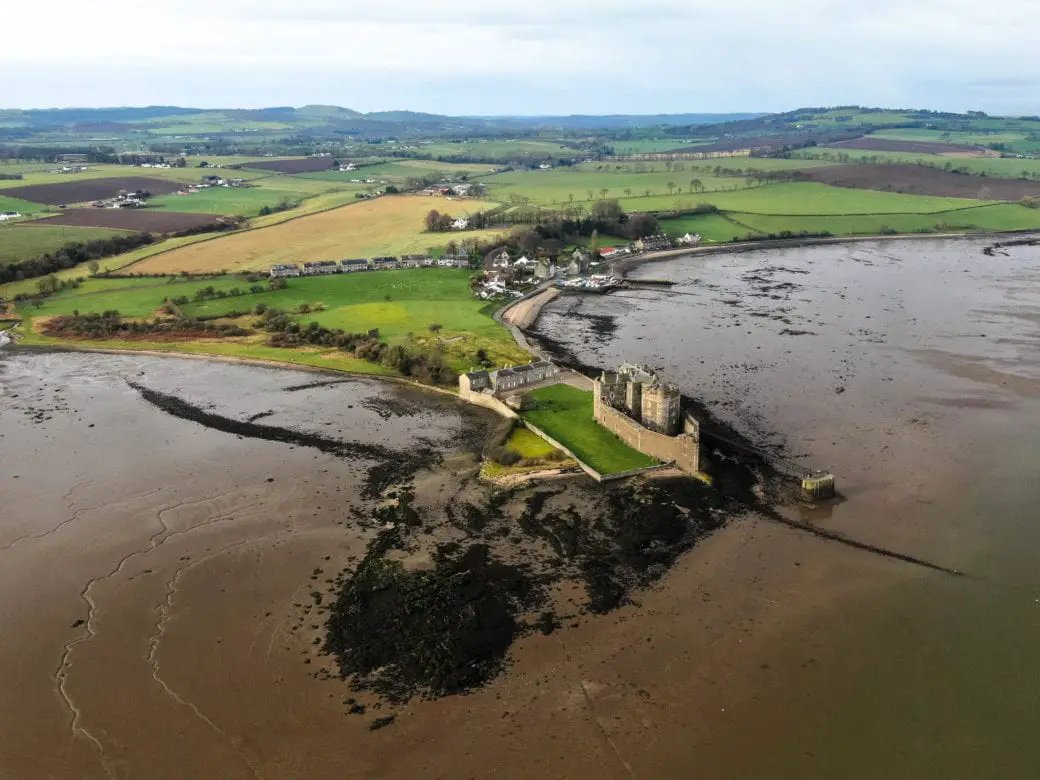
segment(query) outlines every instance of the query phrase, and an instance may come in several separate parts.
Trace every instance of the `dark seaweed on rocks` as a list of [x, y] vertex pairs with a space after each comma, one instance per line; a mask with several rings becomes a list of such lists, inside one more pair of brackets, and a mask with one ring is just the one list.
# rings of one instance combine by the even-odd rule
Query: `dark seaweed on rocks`
[[441, 558], [432, 570], [410, 571], [383, 556], [384, 543], [376, 541], [355, 571], [347, 579], [328, 619], [325, 649], [336, 657], [342, 677], [350, 677], [354, 690], [374, 692], [396, 704], [416, 696], [431, 697], [462, 693], [487, 681], [502, 668], [508, 649], [521, 628], [517, 615], [530, 607], [538, 588], [519, 568], [493, 561], [486, 546], [474, 543], [458, 558]]

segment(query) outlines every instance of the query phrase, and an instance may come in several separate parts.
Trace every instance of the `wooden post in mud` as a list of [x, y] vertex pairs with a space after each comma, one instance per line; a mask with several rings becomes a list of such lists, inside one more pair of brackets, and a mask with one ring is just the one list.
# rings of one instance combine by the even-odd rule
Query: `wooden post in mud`
[[811, 472], [802, 478], [802, 486], [803, 498], [810, 501], [832, 499], [835, 495], [835, 478], [833, 474], [821, 472]]

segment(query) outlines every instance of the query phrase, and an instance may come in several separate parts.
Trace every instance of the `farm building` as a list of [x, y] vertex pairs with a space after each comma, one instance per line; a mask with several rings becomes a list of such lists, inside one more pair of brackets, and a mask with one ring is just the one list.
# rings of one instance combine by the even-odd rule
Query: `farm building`
[[478, 393], [491, 387], [491, 382], [489, 372], [485, 370], [477, 370], [461, 375], [459, 379], [459, 385], [463, 395], [467, 392], [474, 392]]
[[21, 214], [18, 212], [2, 212], [0, 215], [0, 221], [5, 221], [21, 217]]
[[399, 263], [397, 257], [377, 257], [372, 259], [371, 263], [373, 270], [382, 270], [395, 269], [399, 267]]
[[421, 267], [430, 267], [438, 265], [438, 261], [431, 256], [424, 256], [421, 262]]
[[679, 239], [679, 243], [684, 245], [695, 246], [699, 244], [701, 240], [701, 235], [698, 233], [690, 234], [692, 233], [687, 233]]
[[491, 375], [492, 386], [496, 395], [522, 387], [535, 384], [556, 376], [559, 372], [558, 368], [549, 361], [539, 361], [531, 364], [509, 368], [500, 369]]
[[340, 269], [339, 265], [334, 261], [316, 261], [304, 263], [302, 273], [307, 276], [314, 275], [322, 275], [339, 273]]
[[403, 255], [400, 259], [399, 266], [403, 268], [417, 268], [432, 265], [432, 258], [427, 255]]
[[452, 224], [452, 228], [456, 230], [464, 230], [468, 228], [470, 222], [468, 218], [456, 218]]
[[369, 270], [369, 263], [367, 259], [345, 259], [340, 262], [341, 269], [345, 273], [363, 271]]
[[459, 381], [460, 395], [465, 399], [469, 394], [486, 393], [500, 397], [522, 387], [531, 386], [555, 377], [559, 374], [559, 370], [551, 361], [539, 361], [531, 364], [500, 369], [492, 372], [480, 370], [461, 375]]
[[297, 277], [301, 275], [301, 272], [299, 266], [294, 264], [283, 264], [271, 267], [269, 272], [271, 278], [292, 277]]

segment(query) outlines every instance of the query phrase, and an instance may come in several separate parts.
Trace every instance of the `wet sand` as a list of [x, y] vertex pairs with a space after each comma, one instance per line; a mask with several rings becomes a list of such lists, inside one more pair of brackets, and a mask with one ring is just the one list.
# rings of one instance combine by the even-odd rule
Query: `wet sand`
[[[313, 676], [331, 665], [312, 645], [323, 620], [307, 596], [363, 552], [369, 532], [353, 521], [368, 464], [294, 444], [243, 438], [168, 415], [142, 399], [125, 380], [188, 400], [215, 415], [404, 449], [423, 437], [465, 463], [472, 413], [445, 399], [363, 380], [329, 384], [312, 374], [162, 358], [14, 353], [1, 360], [0, 458], [0, 625], [13, 640], [0, 644], [0, 778], [687, 777], [724, 778], [1031, 777], [1040, 757], [1032, 735], [1040, 721], [1032, 680], [1040, 638], [1036, 617], [1037, 482], [1040, 250], [1020, 247], [988, 259], [970, 242], [917, 242], [790, 250], [655, 264], [647, 273], [677, 279], [675, 290], [557, 299], [544, 310], [538, 328], [594, 364], [636, 358], [659, 366], [720, 415], [761, 441], [776, 443], [799, 461], [835, 469], [847, 502], [806, 518], [822, 527], [967, 571], [962, 579], [829, 542], [761, 518], [738, 521], [698, 545], [634, 604], [606, 616], [582, 616], [548, 636], [533, 634], [515, 645], [507, 671], [479, 692], [405, 705], [393, 726], [370, 733], [370, 719], [345, 714], [346, 684]], [[444, 471], [433, 482], [450, 499], [454, 477]]]

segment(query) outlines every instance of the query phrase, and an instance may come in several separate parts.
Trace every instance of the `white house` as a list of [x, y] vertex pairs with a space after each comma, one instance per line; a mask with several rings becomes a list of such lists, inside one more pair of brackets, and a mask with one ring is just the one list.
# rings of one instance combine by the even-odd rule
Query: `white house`
[[300, 268], [294, 264], [285, 264], [272, 266], [269, 272], [272, 278], [287, 277], [297, 277], [301, 275]]
[[701, 235], [697, 233], [692, 234], [687, 232], [680, 240], [680, 244], [694, 246], [699, 244], [701, 240]]
[[340, 273], [340, 267], [336, 261], [316, 261], [312, 262], [307, 262], [303, 264], [303, 275], [322, 275]]
[[5, 221], [18, 218], [22, 216], [19, 212], [2, 212], [0, 215], [0, 221]]
[[466, 230], [469, 226], [469, 218], [456, 218], [452, 224], [452, 228], [456, 230]]

